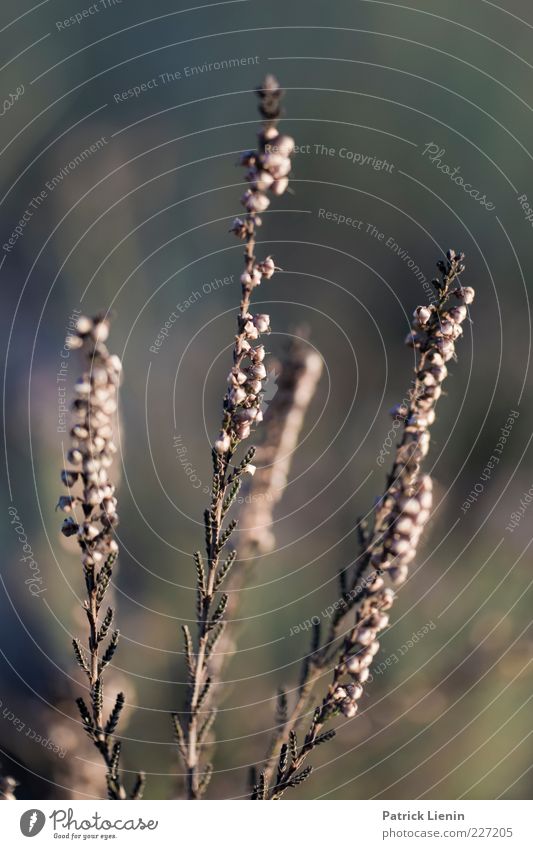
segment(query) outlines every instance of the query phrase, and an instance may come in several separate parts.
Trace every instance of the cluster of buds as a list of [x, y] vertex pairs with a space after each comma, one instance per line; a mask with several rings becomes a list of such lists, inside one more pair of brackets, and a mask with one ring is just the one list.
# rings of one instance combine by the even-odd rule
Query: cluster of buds
[[415, 557], [420, 537], [429, 518], [432, 504], [432, 481], [428, 475], [423, 475], [414, 484], [408, 479], [400, 478], [398, 490], [395, 494], [394, 503], [390, 511], [388, 527], [384, 535], [381, 553], [373, 555], [371, 562], [375, 567], [386, 570], [393, 583], [397, 585], [401, 584], [406, 580], [408, 573], [408, 566]]
[[338, 707], [347, 718], [352, 718], [356, 714], [358, 707], [357, 703], [363, 693], [363, 685], [369, 677], [371, 664], [380, 647], [377, 635], [389, 625], [389, 616], [387, 612], [392, 606], [394, 599], [394, 593], [392, 589], [384, 587], [383, 578], [377, 573], [366, 589], [366, 597], [358, 612], [357, 622], [347, 641], [348, 645], [336, 670], [336, 679], [347, 673], [352, 680], [347, 684], [336, 683], [332, 695], [332, 706]]
[[[253, 232], [254, 228], [261, 225], [260, 214], [266, 211], [270, 205], [269, 192], [276, 196], [282, 195], [288, 187], [291, 167], [291, 157], [295, 146], [293, 137], [279, 133], [277, 125], [281, 112], [280, 104], [282, 93], [276, 78], [269, 74], [257, 91], [259, 98], [259, 110], [264, 119], [263, 125], [258, 135], [258, 149], [243, 152], [239, 163], [247, 169], [245, 176], [249, 186], [240, 200], [247, 213], [244, 219], [239, 217], [234, 220], [231, 230], [239, 239], [246, 240]], [[270, 257], [262, 264], [258, 264], [248, 271], [254, 280], [271, 276], [275, 268]]]
[[[263, 415], [261, 409], [263, 382], [267, 375], [264, 363], [265, 349], [262, 344], [255, 346], [250, 345], [247, 339], [257, 336], [249, 336], [244, 328], [245, 338], [240, 343], [243, 348], [244, 355], [239, 359], [239, 364], [232, 369], [228, 377], [228, 390], [225, 401], [225, 409], [229, 414], [230, 420], [228, 431], [238, 440], [246, 439], [250, 434], [252, 425], [258, 424], [262, 421]], [[269, 319], [268, 315], [258, 315], [246, 320], [245, 325], [250, 324], [257, 333], [257, 324], [268, 329]]]
[[404, 422], [403, 438], [397, 448], [392, 477], [392, 484], [381, 503], [382, 520], [380, 529], [382, 537], [379, 549], [372, 554], [371, 563], [376, 569], [386, 569], [395, 585], [406, 581], [409, 564], [415, 556], [420, 535], [429, 517], [432, 501], [432, 485], [429, 477], [420, 474], [421, 464], [428, 452], [430, 443], [430, 428], [435, 420], [435, 406], [442, 392], [442, 385], [448, 373], [445, 363], [455, 356], [455, 344], [462, 334], [462, 324], [467, 316], [467, 308], [473, 301], [475, 292], [472, 288], [458, 285], [451, 291], [451, 285], [464, 270], [464, 254], [449, 250], [446, 261], [436, 263], [442, 278], [432, 281], [439, 295], [438, 304], [417, 307], [414, 312], [413, 327], [405, 342], [417, 350], [418, 356], [415, 385], [412, 391], [409, 405], [400, 405], [392, 411], [393, 417]]
[[[240, 157], [240, 164], [248, 169], [245, 178], [250, 186], [243, 195], [241, 202], [248, 214], [256, 216], [268, 209], [270, 202], [267, 191], [276, 196], [282, 195], [288, 187], [291, 164], [290, 157], [294, 151], [295, 143], [292, 137], [280, 133], [277, 126], [281, 113], [281, 102], [282, 92], [275, 77], [267, 75], [261, 87], [257, 90], [259, 98], [259, 111], [264, 119], [264, 123], [258, 135], [258, 149], [245, 151]], [[247, 229], [246, 222], [236, 219], [233, 226], [234, 232], [241, 238], [246, 238]], [[262, 223], [256, 218], [256, 224]]]
[[[117, 407], [116, 395], [122, 367], [119, 357], [110, 354], [104, 344], [109, 332], [108, 322], [100, 317], [92, 319], [83, 316], [78, 319], [75, 333], [67, 339], [67, 347], [71, 349], [79, 348], [87, 355], [88, 368], [74, 386], [75, 397], [72, 405], [73, 423], [70, 431], [71, 445], [67, 458], [70, 468], [63, 469], [61, 477], [70, 494], [60, 497], [58, 506], [67, 516], [63, 523], [62, 532], [65, 536], [77, 535], [85, 568], [91, 570], [119, 551], [112, 532], [118, 521], [114, 488], [107, 475], [117, 449], [113, 441], [113, 420]], [[71, 494], [81, 481], [81, 494]]]
[[294, 141], [291, 137], [280, 134], [277, 125], [281, 112], [280, 104], [282, 92], [277, 81], [272, 75], [268, 75], [258, 90], [260, 112], [264, 120], [259, 135], [258, 149], [243, 152], [240, 162], [247, 168], [246, 179], [249, 185], [241, 200], [246, 212], [245, 218], [235, 218], [231, 230], [236, 236], [246, 242], [245, 266], [240, 278], [242, 289], [241, 309], [238, 319], [238, 329], [233, 352], [233, 367], [228, 377], [228, 388], [224, 403], [224, 417], [221, 430], [214, 444], [216, 453], [223, 456], [236, 447], [237, 443], [250, 435], [252, 427], [262, 420], [261, 406], [263, 386], [267, 373], [264, 363], [265, 349], [262, 344], [254, 345], [262, 334], [270, 332], [270, 319], [267, 314], [250, 312], [251, 293], [264, 279], [269, 280], [277, 269], [271, 255], [260, 261], [254, 255], [256, 228], [262, 224], [259, 214], [267, 209], [270, 203], [267, 191], [279, 196], [286, 190], [291, 166], [290, 157], [294, 149]]

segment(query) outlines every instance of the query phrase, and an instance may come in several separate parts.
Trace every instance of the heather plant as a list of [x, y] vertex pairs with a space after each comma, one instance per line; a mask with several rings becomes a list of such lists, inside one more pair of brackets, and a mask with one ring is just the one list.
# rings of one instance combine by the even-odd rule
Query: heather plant
[[259, 215], [270, 206], [268, 191], [278, 196], [287, 189], [294, 140], [279, 133], [278, 124], [281, 113], [281, 92], [277, 79], [268, 75], [257, 91], [263, 124], [258, 137], [258, 148], [242, 153], [240, 164], [247, 168], [246, 179], [250, 185], [241, 198], [246, 215], [233, 221], [232, 231], [245, 245], [243, 270], [240, 279], [242, 293], [233, 352], [233, 361], [224, 398], [221, 428], [212, 448], [213, 472], [210, 503], [204, 514], [205, 536], [205, 558], [198, 550], [194, 556], [197, 580], [197, 633], [195, 642], [187, 625], [183, 627], [189, 682], [187, 700], [184, 710], [173, 714], [178, 749], [185, 766], [188, 799], [199, 799], [204, 795], [212, 773], [212, 762], [202, 759], [203, 749], [215, 717], [215, 708], [206, 710], [213, 682], [210, 673], [210, 662], [225, 627], [224, 619], [229, 599], [228, 593], [219, 591], [228, 577], [238, 553], [228, 543], [237, 523], [227, 517], [246, 475], [255, 475], [256, 467], [252, 462], [256, 448], [250, 447], [238, 463], [235, 459], [236, 451], [262, 420], [263, 383], [267, 375], [264, 363], [265, 346], [257, 343], [261, 335], [270, 332], [269, 315], [250, 312], [252, 292], [264, 280], [271, 279], [276, 269], [272, 256], [258, 261], [254, 253], [257, 229], [262, 223]]
[[[74, 654], [88, 681], [88, 705], [82, 696], [76, 700], [84, 729], [101, 755], [105, 766], [108, 798], [124, 800], [128, 797], [119, 772], [121, 745], [115, 734], [125, 702], [125, 695], [119, 691], [109, 715], [105, 718], [103, 673], [113, 659], [118, 645], [119, 631], [113, 628], [114, 612], [111, 606], [102, 611], [119, 551], [114, 532], [118, 519], [115, 489], [108, 476], [116, 449], [113, 439], [113, 422], [117, 408], [117, 393], [122, 367], [119, 357], [110, 354], [105, 344], [109, 331], [109, 323], [99, 315], [94, 320], [82, 315], [77, 322], [76, 333], [67, 339], [69, 349], [80, 349], [86, 360], [86, 370], [75, 385], [75, 398], [72, 405], [71, 447], [67, 455], [67, 466], [60, 476], [69, 493], [60, 497], [58, 507], [67, 514], [62, 526], [62, 533], [67, 537], [76, 536], [80, 548], [87, 597], [83, 604], [88, 623], [87, 650], [76, 637], [73, 641]], [[145, 776], [140, 773], [129, 798], [138, 799], [142, 797]]]
[[[465, 268], [463, 254], [449, 249], [446, 260], [436, 263], [441, 276], [433, 280], [437, 295], [434, 305], [416, 307], [411, 331], [405, 342], [416, 351], [415, 376], [407, 404], [398, 405], [391, 413], [402, 422], [403, 428], [385, 490], [374, 511], [372, 528], [359, 524], [361, 552], [350, 574], [345, 569], [340, 571], [340, 593], [344, 602], [333, 619], [325, 642], [321, 643], [320, 624], [315, 625], [310, 651], [303, 666], [298, 698], [293, 710], [289, 713], [285, 696], [280, 694], [278, 709], [278, 728], [265, 766], [253, 786], [252, 799], [280, 800], [286, 790], [302, 783], [311, 774], [312, 766], [302, 767], [308, 756], [316, 747], [332, 739], [335, 729], [325, 729], [330, 720], [342, 713], [347, 718], [355, 717], [374, 657], [380, 649], [378, 635], [389, 625], [389, 612], [395, 600], [394, 587], [404, 583], [408, 574], [408, 566], [416, 556], [419, 540], [429, 518], [432, 504], [432, 480], [420, 468], [430, 446], [430, 428], [435, 420], [435, 408], [447, 375], [446, 363], [455, 357], [455, 344], [463, 332], [462, 326], [474, 297], [474, 289], [460, 285], [459, 278]], [[312, 719], [302, 743], [298, 744], [297, 727], [303, 722], [319, 676], [331, 667], [332, 679], [325, 695], [312, 713]], [[355, 611], [355, 622], [339, 640], [339, 626], [350, 611]]]
[[[240, 277], [241, 295], [221, 423], [211, 449], [213, 470], [209, 503], [204, 514], [205, 546], [193, 554], [196, 598], [196, 633], [182, 625], [187, 676], [185, 704], [172, 715], [178, 752], [184, 768], [186, 798], [197, 801], [205, 795], [213, 771], [214, 723], [224, 692], [223, 675], [226, 664], [237, 651], [236, 612], [257, 558], [274, 549], [273, 512], [284, 493], [293, 454], [322, 371], [321, 357], [296, 334], [282, 363], [277, 390], [266, 413], [259, 447], [242, 448], [263, 420], [266, 348], [260, 338], [270, 332], [270, 316], [252, 311], [253, 291], [278, 270], [271, 255], [259, 260], [255, 254], [257, 230], [273, 196], [287, 191], [294, 140], [279, 131], [282, 92], [276, 79], [268, 75], [257, 91], [262, 122], [256, 149], [243, 152], [240, 160], [248, 186], [241, 199], [245, 212], [232, 223], [231, 232], [244, 244], [244, 266]], [[437, 264], [439, 276], [433, 280], [435, 296], [429, 305], [416, 307], [406, 343], [413, 349], [415, 364], [410, 390], [392, 412], [398, 440], [385, 486], [369, 520], [358, 520], [359, 551], [354, 563], [338, 572], [340, 599], [323, 634], [319, 622], [313, 627], [311, 644], [303, 662], [295, 698], [290, 700], [282, 690], [278, 693], [276, 727], [262, 766], [251, 770], [250, 795], [253, 800], [279, 800], [290, 789], [302, 784], [311, 773], [310, 754], [335, 736], [334, 718], [354, 718], [396, 596], [396, 589], [405, 582], [432, 508], [432, 480], [423, 468], [442, 387], [475, 292], [461, 284], [465, 256], [452, 250]], [[84, 353], [88, 367], [76, 385], [68, 466], [61, 475], [69, 493], [58, 502], [65, 514], [63, 534], [78, 537], [87, 593], [84, 609], [89, 623], [87, 649], [75, 638], [73, 652], [88, 681], [89, 705], [82, 697], [77, 700], [83, 726], [104, 760], [109, 798], [125, 800], [128, 796], [120, 775], [120, 742], [115, 735], [126, 697], [119, 692], [108, 717], [104, 717], [103, 673], [114, 657], [119, 638], [111, 606], [101, 613], [119, 551], [114, 532], [117, 522], [115, 490], [108, 477], [114, 454], [113, 431], [121, 364], [105, 347], [109, 326], [104, 317], [81, 318], [68, 344]], [[128, 798], [141, 798], [145, 781], [141, 772]], [[237, 551], [233, 544], [238, 518], [242, 527]], [[329, 681], [325, 692], [318, 692], [323, 680]], [[235, 502], [244, 493], [239, 511]]]

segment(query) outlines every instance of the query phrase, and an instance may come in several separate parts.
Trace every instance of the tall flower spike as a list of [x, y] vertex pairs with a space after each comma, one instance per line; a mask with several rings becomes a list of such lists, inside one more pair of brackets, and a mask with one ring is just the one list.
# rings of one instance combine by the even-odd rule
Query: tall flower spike
[[[205, 561], [199, 551], [195, 556], [197, 580], [197, 639], [194, 645], [188, 626], [183, 627], [189, 682], [185, 711], [173, 715], [178, 750], [185, 765], [187, 797], [196, 800], [203, 796], [212, 773], [212, 764], [200, 762], [205, 741], [215, 714], [208, 708], [212, 683], [209, 673], [209, 662], [224, 628], [228, 594], [217, 595], [236, 557], [231, 552], [225, 560], [220, 557], [237, 523], [233, 520], [224, 527], [224, 520], [238, 493], [243, 475], [253, 474], [252, 460], [255, 449], [250, 448], [239, 465], [230, 468], [230, 463], [239, 444], [250, 436], [253, 428], [263, 419], [261, 410], [263, 383], [266, 376], [264, 347], [256, 341], [271, 328], [269, 315], [251, 313], [251, 296], [254, 289], [275, 272], [275, 264], [270, 256], [259, 262], [254, 255], [256, 231], [261, 224], [259, 215], [271, 204], [266, 192], [270, 189], [277, 195], [286, 187], [293, 142], [289, 137], [281, 136], [277, 128], [282, 93], [274, 77], [268, 76], [258, 90], [260, 112], [264, 120], [259, 136], [257, 149], [242, 153], [241, 164], [247, 168], [246, 179], [250, 185], [241, 199], [246, 214], [232, 223], [232, 232], [245, 242], [244, 267], [240, 280], [242, 290], [231, 368], [224, 400], [222, 423], [212, 448], [214, 469], [210, 506], [205, 512]], [[274, 152], [268, 147], [272, 144], [282, 145], [283, 155]]]
[[[75, 385], [75, 396], [72, 406], [71, 446], [67, 456], [69, 467], [62, 471], [61, 478], [69, 494], [60, 497], [58, 507], [67, 514], [62, 527], [64, 536], [76, 535], [81, 552], [87, 596], [84, 606], [89, 625], [88, 648], [84, 649], [78, 639], [73, 640], [74, 654], [79, 665], [87, 676], [90, 707], [80, 696], [77, 703], [84, 729], [102, 756], [105, 765], [108, 796], [112, 799], [127, 799], [127, 794], [119, 773], [120, 747], [114, 736], [125, 700], [123, 693], [118, 694], [108, 719], [104, 720], [104, 699], [103, 672], [114, 657], [120, 632], [111, 629], [114, 613], [109, 607], [101, 618], [101, 611], [118, 552], [114, 529], [118, 523], [117, 504], [114, 487], [109, 478], [109, 472], [116, 449], [113, 439], [113, 424], [117, 406], [117, 393], [122, 367], [119, 357], [110, 354], [105, 344], [109, 331], [109, 323], [99, 315], [93, 319], [82, 316], [78, 321], [75, 333], [66, 340], [69, 349], [80, 349], [86, 358], [87, 368]], [[144, 779], [140, 774], [130, 798], [141, 798]]]
[[[448, 374], [445, 363], [455, 357], [455, 344], [462, 334], [462, 326], [475, 293], [471, 287], [462, 287], [457, 280], [465, 269], [464, 254], [449, 250], [445, 260], [437, 263], [441, 277], [433, 281], [437, 294], [437, 302], [429, 307], [421, 306], [415, 310], [412, 329], [405, 342], [416, 350], [415, 380], [407, 407], [397, 407], [392, 413], [404, 422], [402, 438], [397, 448], [387, 488], [376, 509], [372, 533], [364, 535], [364, 549], [348, 587], [344, 578], [344, 591], [351, 600], [344, 612], [355, 609], [355, 623], [340, 645], [332, 645], [336, 632], [331, 632], [321, 650], [316, 645], [306, 663], [298, 703], [275, 738], [272, 753], [281, 759], [283, 755], [282, 737], [293, 735], [321, 671], [333, 663], [334, 668], [332, 681], [325, 696], [314, 712], [312, 722], [301, 747], [297, 747], [289, 763], [279, 767], [276, 782], [261, 798], [280, 799], [286, 790], [299, 784], [298, 777], [310, 773], [299, 772], [310, 751], [334, 735], [333, 731], [323, 733], [324, 724], [340, 713], [349, 718], [355, 716], [374, 657], [379, 650], [379, 633], [389, 624], [389, 611], [395, 600], [394, 590], [384, 584], [388, 577], [394, 586], [406, 581], [409, 565], [416, 555], [420, 536], [429, 518], [432, 502], [432, 483], [430, 477], [421, 472], [421, 463], [429, 451], [430, 427], [435, 419], [435, 407], [442, 391], [442, 384]], [[274, 773], [276, 762], [270, 757], [263, 773], [263, 781], [268, 783]]]

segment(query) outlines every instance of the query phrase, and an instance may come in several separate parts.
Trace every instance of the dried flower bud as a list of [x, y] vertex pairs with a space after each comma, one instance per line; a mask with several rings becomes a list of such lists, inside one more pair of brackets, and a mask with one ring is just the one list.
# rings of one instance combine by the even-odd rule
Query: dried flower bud
[[286, 190], [288, 186], [289, 182], [288, 177], [282, 177], [275, 180], [271, 187], [271, 193], [277, 196], [281, 196]]
[[61, 532], [67, 537], [74, 535], [78, 532], [78, 525], [72, 517], [67, 517], [64, 521], [61, 528]]
[[294, 140], [291, 136], [285, 135], [278, 135], [270, 148], [283, 157], [289, 157], [293, 153], [295, 146]]
[[257, 380], [249, 380], [247, 384], [247, 388], [255, 400], [255, 396], [257, 396], [262, 390], [262, 385], [261, 381], [256, 379]]
[[251, 430], [250, 424], [247, 422], [241, 422], [236, 425], [235, 432], [239, 440], [243, 440], [249, 437]]
[[250, 182], [255, 190], [263, 192], [267, 191], [271, 186], [274, 181], [274, 176], [265, 170], [256, 170], [252, 176]]
[[231, 404], [235, 406], [240, 404], [246, 399], [247, 395], [246, 390], [240, 386], [231, 389], [229, 393], [229, 399]]
[[332, 697], [334, 701], [341, 701], [345, 699], [346, 699], [347, 695], [346, 689], [345, 688], [341, 686], [337, 686], [334, 692]]
[[261, 263], [259, 267], [265, 279], [270, 279], [273, 275], [276, 269], [274, 262], [271, 256], [267, 256], [265, 260]]
[[262, 362], [258, 362], [260, 363], [256, 363], [249, 367], [248, 372], [251, 377], [255, 379], [263, 380], [266, 376], [266, 369]]
[[249, 190], [242, 196], [242, 202], [243, 204], [249, 212], [263, 212], [269, 207], [270, 201], [266, 195], [260, 192], [254, 192]]
[[77, 333], [81, 336], [85, 336], [89, 334], [92, 330], [94, 325], [92, 320], [86, 316], [80, 316], [77, 321], [76, 325], [76, 329]]
[[462, 287], [458, 292], [458, 296], [463, 300], [464, 304], [471, 304], [475, 297], [475, 290], [471, 287]]
[[106, 341], [109, 335], [109, 323], [104, 320], [99, 322], [95, 323], [92, 331], [92, 335], [96, 342], [101, 342], [101, 343]]
[[357, 712], [358, 708], [357, 704], [348, 699], [341, 702], [341, 710], [344, 715], [348, 718], [353, 718]]
[[65, 469], [61, 471], [61, 480], [64, 485], [70, 488], [70, 487], [74, 486], [79, 476], [79, 472], [71, 471]]
[[430, 308], [425, 306], [420, 306], [415, 309], [414, 313], [414, 317], [421, 326], [425, 326], [428, 322], [431, 317], [432, 312]]
[[258, 338], [259, 332], [253, 321], [247, 321], [244, 326], [243, 331], [246, 335], [246, 337], [253, 340]]
[[258, 331], [261, 333], [268, 331], [270, 326], [270, 319], [269, 315], [265, 314], [256, 314], [253, 318], [253, 322]]
[[250, 166], [254, 164], [256, 159], [256, 151], [252, 150], [247, 150], [249, 151], [245, 151], [240, 155], [239, 164], [243, 166]]
[[385, 611], [391, 608], [393, 604], [395, 596], [393, 591], [389, 588], [384, 588], [380, 601], [380, 608]]
[[447, 313], [450, 319], [458, 323], [462, 323], [466, 319], [467, 313], [466, 306], [461, 305], [451, 308]]
[[77, 499], [73, 496], [60, 496], [58, 501], [57, 508], [61, 509], [64, 513], [71, 513], [74, 505]]
[[215, 450], [218, 454], [222, 455], [229, 451], [231, 443], [230, 437], [225, 431], [221, 431], [214, 445]]
[[266, 353], [263, 345], [258, 346], [250, 350], [250, 356], [253, 362], [257, 362], [259, 363], [263, 362]]
[[238, 386], [243, 384], [247, 382], [247, 377], [246, 373], [241, 370], [237, 368], [233, 368], [228, 377], [228, 382], [234, 385]]
[[247, 229], [245, 224], [243, 220], [237, 217], [236, 216], [229, 231], [234, 233], [238, 238], [242, 239], [246, 238], [247, 233]]
[[357, 700], [362, 697], [363, 691], [362, 686], [358, 683], [351, 683], [346, 686], [347, 697], [353, 700]]
[[67, 457], [68, 461], [74, 465], [79, 465], [83, 459], [83, 455], [79, 449], [72, 449], [68, 451]]
[[363, 646], [368, 646], [374, 641], [375, 637], [375, 632], [371, 628], [359, 627], [356, 632], [356, 639], [359, 644]]

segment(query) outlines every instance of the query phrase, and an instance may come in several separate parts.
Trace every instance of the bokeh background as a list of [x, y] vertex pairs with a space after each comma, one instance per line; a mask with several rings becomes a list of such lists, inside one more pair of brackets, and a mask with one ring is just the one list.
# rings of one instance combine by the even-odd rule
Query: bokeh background
[[[226, 231], [239, 208], [242, 174], [235, 164], [239, 151], [254, 146], [257, 120], [254, 88], [268, 70], [285, 86], [285, 126], [301, 147], [294, 158], [292, 189], [265, 214], [259, 251], [273, 254], [282, 270], [257, 292], [258, 303], [272, 318], [271, 352], [279, 355], [287, 338], [304, 322], [325, 365], [275, 522], [276, 550], [258, 561], [242, 599], [240, 648], [228, 668], [210, 796], [231, 799], [245, 794], [247, 766], [262, 759], [274, 720], [274, 694], [280, 685], [293, 692], [309, 635], [290, 631], [337, 600], [336, 571], [356, 557], [355, 518], [370, 510], [386, 479], [377, 459], [391, 425], [388, 410], [404, 397], [411, 378], [412, 354], [403, 344], [413, 307], [426, 301], [436, 261], [449, 246], [467, 252], [466, 282], [477, 290], [471, 318], [440, 405], [429, 462], [439, 495], [429, 533], [400, 596], [378, 660], [390, 665], [367, 689], [357, 719], [339, 724], [338, 738], [314, 753], [315, 773], [293, 798], [528, 798], [531, 793], [531, 520], [532, 454], [529, 297], [533, 252], [527, 202], [533, 203], [533, 13], [526, 0], [412, 0], [407, 4], [366, 0], [319, 3], [241, 0], [192, 6], [163, 0], [110, 2], [3, 0], [0, 13], [1, 73], [1, 218], [0, 286], [2, 299], [4, 464], [0, 632], [0, 760], [4, 772], [17, 778], [20, 798], [69, 798], [93, 794], [95, 754], [85, 746], [71, 699], [83, 686], [71, 656], [70, 638], [85, 627], [78, 609], [83, 579], [75, 547], [59, 536], [59, 472], [69, 436], [61, 431], [62, 391], [70, 390], [81, 366], [73, 353], [63, 368], [61, 353], [72, 315], [104, 311], [113, 315], [112, 348], [124, 359], [120, 449], [120, 566], [113, 589], [123, 636], [113, 675], [128, 690], [128, 723], [124, 730], [124, 767], [148, 771], [148, 798], [179, 797], [180, 771], [167, 712], [180, 706], [185, 674], [178, 626], [191, 618], [194, 602], [192, 552], [202, 541], [200, 524], [234, 327], [242, 249]], [[40, 592], [34, 596], [10, 509], [15, 509], [41, 573]], [[157, 354], [149, 349], [177, 303], [183, 310]], [[516, 413], [498, 464], [481, 478], [511, 413]], [[461, 175], [479, 194], [469, 196], [428, 154], [437, 148], [441, 164]], [[176, 437], [186, 448], [196, 479], [190, 480], [176, 452]], [[354, 227], [326, 219], [321, 209], [362, 222]], [[10, 246], [8, 240], [26, 212], [22, 235]], [[93, 153], [74, 159], [99, 140]], [[79, 11], [81, 22], [63, 24]]]

